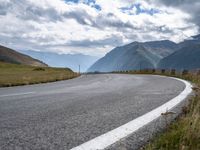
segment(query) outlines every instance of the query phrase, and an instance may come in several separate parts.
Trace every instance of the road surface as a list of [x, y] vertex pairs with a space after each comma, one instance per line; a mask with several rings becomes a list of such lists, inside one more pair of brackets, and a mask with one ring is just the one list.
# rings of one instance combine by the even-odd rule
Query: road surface
[[185, 86], [183, 82], [170, 78], [158, 76], [144, 75], [131, 75], [109, 74], [99, 74], [95, 75], [84, 75], [78, 78], [70, 80], [44, 84], [4, 88], [0, 88], [0, 150], [26, 149], [30, 149], [67, 150], [73, 148], [120, 126], [125, 124], [130, 121], [135, 119], [156, 108], [167, 102], [178, 95], [184, 90]]

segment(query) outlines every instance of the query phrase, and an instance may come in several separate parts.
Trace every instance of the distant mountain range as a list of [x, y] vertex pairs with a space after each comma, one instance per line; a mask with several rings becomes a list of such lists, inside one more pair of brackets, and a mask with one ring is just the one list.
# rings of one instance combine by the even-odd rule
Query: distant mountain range
[[98, 57], [86, 55], [80, 54], [60, 54], [49, 52], [43, 52], [27, 50], [23, 50], [25, 51], [20, 51], [20, 52], [30, 56], [37, 59], [41, 60], [50, 66], [55, 67], [66, 67], [78, 72], [79, 70], [79, 64], [80, 66], [80, 70], [81, 72], [85, 72], [94, 62], [98, 60]]
[[38, 60], [26, 55], [20, 53], [16, 51], [6, 47], [0, 45], [0, 61], [10, 63], [21, 64], [34, 66], [47, 67], [47, 65], [41, 61]]
[[191, 37], [191, 38], [180, 43], [175, 43], [171, 41], [167, 40], [160, 41], [142, 42], [134, 42], [120, 47], [116, 47], [107, 54], [92, 65], [88, 70], [88, 72], [101, 71], [99, 72], [122, 71], [129, 70], [150, 69], [157, 68], [162, 69], [160, 68], [171, 69], [195, 69], [200, 68], [200, 35], [196, 35]]

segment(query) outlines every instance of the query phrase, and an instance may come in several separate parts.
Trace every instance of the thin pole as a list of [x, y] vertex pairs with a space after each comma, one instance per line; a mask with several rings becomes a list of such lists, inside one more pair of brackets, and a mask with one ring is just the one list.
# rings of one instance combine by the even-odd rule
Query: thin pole
[[79, 75], [80, 73], [80, 64], [79, 66]]

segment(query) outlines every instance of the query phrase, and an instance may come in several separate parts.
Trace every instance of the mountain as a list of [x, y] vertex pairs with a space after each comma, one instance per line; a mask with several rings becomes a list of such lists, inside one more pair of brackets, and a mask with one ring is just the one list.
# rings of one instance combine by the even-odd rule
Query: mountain
[[184, 40], [184, 41], [179, 43], [178, 46], [179, 44], [179, 49], [183, 48], [184, 47], [188, 47], [192, 45], [199, 44], [200, 42], [200, 34], [198, 35], [192, 36], [188, 39]]
[[200, 70], [200, 41], [199, 44], [191, 44], [191, 43], [185, 47], [182, 48], [170, 55], [160, 61], [158, 65], [158, 68], [169, 69], [175, 69], [179, 70], [186, 69], [195, 69], [199, 68]]
[[91, 66], [88, 70], [88, 72], [92, 72], [97, 71], [106, 72], [122, 70], [128, 70], [149, 69], [156, 68], [159, 61], [163, 58], [171, 54], [177, 50], [178, 46], [176, 43], [166, 40], [162, 40], [164, 41], [160, 41], [142, 42], [135, 42], [119, 47], [117, 47], [112, 50], [102, 58], [100, 59]]
[[200, 34], [194, 36], [192, 36], [193, 40], [197, 40], [200, 41]]
[[160, 59], [161, 59], [176, 51], [178, 49], [178, 45], [175, 43], [171, 41], [167, 40], [163, 40], [159, 41], [154, 41], [146, 42], [142, 43], [145, 47], [146, 48], [154, 54], [160, 57]]
[[46, 67], [48, 66], [44, 63], [36, 59], [34, 59], [31, 57], [20, 53], [16, 51], [6, 47], [0, 45], [0, 61], [11, 63], [20, 64], [35, 66]]
[[188, 39], [187, 39], [182, 42], [178, 43], [178, 45], [179, 49], [175, 52], [161, 60], [158, 65], [158, 68], [169, 69], [175, 69], [179, 70], [186, 69], [196, 69], [200, 68], [200, 34], [198, 35], [193, 36]]
[[80, 54], [59, 54], [51, 52], [43, 52], [37, 51], [25, 50], [23, 51], [19, 51], [30, 56], [34, 58], [39, 59], [46, 63], [50, 66], [55, 67], [65, 67], [70, 68], [74, 71], [79, 71], [79, 64], [80, 66], [80, 70], [81, 72], [85, 72], [96, 60], [97, 62], [98, 57], [86, 55]]

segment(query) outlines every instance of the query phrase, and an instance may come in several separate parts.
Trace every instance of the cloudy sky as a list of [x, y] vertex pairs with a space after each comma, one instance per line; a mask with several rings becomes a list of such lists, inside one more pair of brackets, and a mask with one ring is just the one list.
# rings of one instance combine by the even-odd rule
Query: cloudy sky
[[114, 47], [135, 41], [145, 41], [167, 39], [177, 42], [181, 41], [186, 38], [199, 33], [200, 19], [200, 0], [0, 0], [0, 44], [9, 47], [20, 50], [25, 50], [48, 51], [59, 53], [82, 53], [92, 55], [101, 56], [112, 49]]

